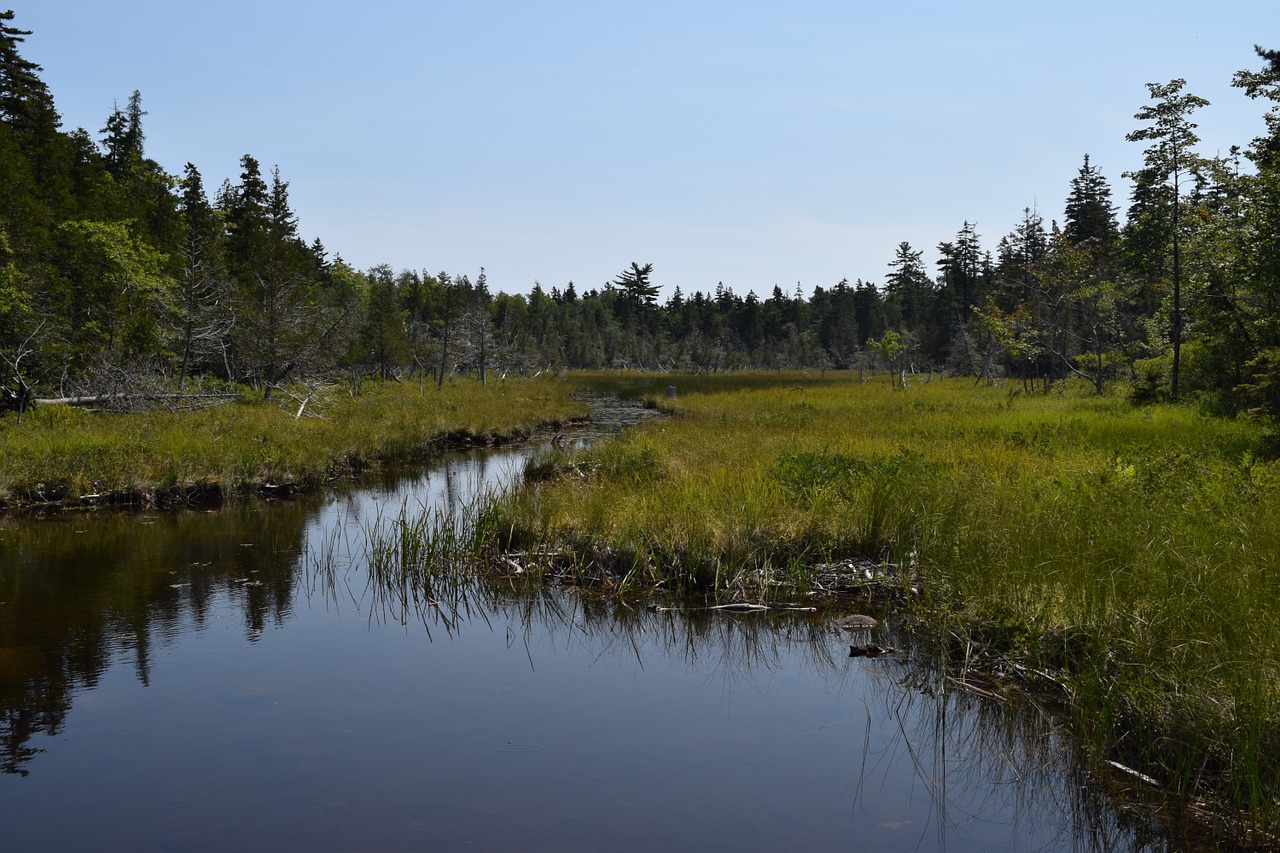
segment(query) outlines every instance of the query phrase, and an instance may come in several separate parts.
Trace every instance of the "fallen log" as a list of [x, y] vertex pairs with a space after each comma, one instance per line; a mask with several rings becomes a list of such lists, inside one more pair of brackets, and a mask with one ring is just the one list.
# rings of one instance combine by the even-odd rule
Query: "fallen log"
[[242, 398], [241, 394], [233, 393], [181, 394], [177, 393], [163, 394], [142, 394], [117, 393], [113, 394], [87, 395], [55, 398], [35, 398], [32, 402], [36, 405], [61, 405], [82, 407], [128, 406], [142, 404], [213, 405], [224, 402], [229, 402]]

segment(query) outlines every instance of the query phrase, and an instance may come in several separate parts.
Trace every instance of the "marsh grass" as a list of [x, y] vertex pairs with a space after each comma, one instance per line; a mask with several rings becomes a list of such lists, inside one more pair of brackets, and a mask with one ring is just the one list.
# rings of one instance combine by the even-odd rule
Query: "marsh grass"
[[416, 461], [433, 456], [451, 444], [479, 443], [523, 435], [548, 422], [583, 413], [586, 407], [569, 399], [573, 387], [555, 379], [511, 380], [485, 387], [467, 380], [421, 394], [413, 383], [366, 383], [357, 398], [335, 389], [310, 409], [321, 417], [295, 417], [296, 405], [284, 406], [254, 398], [219, 407], [185, 412], [156, 411], [129, 415], [90, 412], [63, 406], [42, 407], [22, 418], [0, 418], [0, 501], [75, 499], [87, 495], [123, 496], [126, 500], [146, 500], [171, 490], [178, 495], [198, 484], [212, 484], [229, 491], [268, 484], [307, 486], [390, 462]]
[[[1280, 464], [1266, 456], [1266, 434], [1253, 424], [1207, 417], [1188, 406], [1135, 408], [1125, 400], [1073, 391], [1030, 396], [960, 381], [917, 382], [904, 391], [847, 377], [765, 374], [649, 380], [616, 374], [589, 378], [595, 388], [644, 397], [675, 416], [541, 466], [535, 484], [493, 508], [509, 545], [573, 554], [606, 565], [620, 587], [671, 589], [762, 599], [801, 592], [813, 565], [853, 557], [913, 568], [897, 577], [921, 584], [919, 624], [954, 659], [1049, 686], [1071, 707], [1082, 741], [1099, 761], [1113, 760], [1141, 771], [1187, 802], [1205, 796], [1258, 831], [1273, 828], [1280, 813], [1280, 477]], [[663, 395], [666, 383], [678, 386], [675, 400]]]

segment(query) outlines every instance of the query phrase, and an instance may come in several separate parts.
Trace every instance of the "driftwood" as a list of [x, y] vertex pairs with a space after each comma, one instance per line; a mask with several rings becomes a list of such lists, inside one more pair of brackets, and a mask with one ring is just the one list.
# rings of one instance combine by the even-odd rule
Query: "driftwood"
[[294, 416], [295, 420], [299, 419], [305, 414], [310, 417], [328, 420], [320, 413], [307, 411], [309, 405], [313, 402], [317, 402], [317, 407], [324, 399], [323, 394], [337, 387], [326, 383], [308, 383], [305, 387], [306, 395], [300, 396], [284, 388], [278, 387], [281, 392], [299, 404]]
[[744, 613], [762, 612], [771, 610], [809, 612], [816, 612], [817, 608], [809, 606], [773, 606], [745, 603], [732, 603], [720, 605], [697, 607], [664, 607], [654, 604], [648, 607], [652, 612], [686, 612], [709, 611], [722, 611]]
[[242, 395], [235, 393], [182, 394], [176, 393], [152, 394], [114, 393], [112, 394], [88, 395], [54, 398], [37, 398], [32, 401], [32, 405], [63, 405], [77, 407], [91, 407], [132, 408], [158, 404], [172, 406], [176, 408], [197, 408], [225, 403], [239, 399]]

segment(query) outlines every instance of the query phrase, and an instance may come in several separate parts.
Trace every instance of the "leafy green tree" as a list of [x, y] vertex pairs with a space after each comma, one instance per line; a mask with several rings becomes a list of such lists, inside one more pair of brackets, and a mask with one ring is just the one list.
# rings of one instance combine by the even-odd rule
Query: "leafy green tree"
[[1178, 400], [1183, 330], [1182, 280], [1182, 190], [1185, 180], [1199, 169], [1201, 161], [1193, 149], [1199, 141], [1191, 117], [1195, 110], [1210, 103], [1205, 99], [1182, 91], [1186, 81], [1178, 77], [1166, 84], [1148, 83], [1147, 87], [1154, 103], [1141, 108], [1134, 118], [1149, 124], [1128, 134], [1126, 140], [1152, 142], [1144, 153], [1145, 167], [1134, 176], [1144, 190], [1154, 191], [1155, 208], [1140, 213], [1168, 217], [1168, 249], [1171, 253], [1172, 269], [1172, 315], [1171, 336], [1173, 355], [1170, 386], [1171, 397]]
[[1002, 357], [1019, 372], [1025, 390], [1031, 390], [1035, 380], [1034, 367], [1042, 351], [1040, 324], [1032, 315], [1027, 304], [1019, 304], [1006, 313], [993, 300], [983, 309], [975, 309], [971, 335], [975, 359], [980, 367], [974, 373], [990, 382], [994, 380], [994, 363]]
[[1074, 244], [1063, 232], [1054, 236], [1051, 257], [1042, 274], [1042, 289], [1056, 309], [1053, 313], [1062, 319], [1046, 324], [1054, 331], [1044, 337], [1058, 364], [1090, 381], [1099, 396], [1103, 393], [1123, 328], [1120, 319], [1122, 292], [1108, 264], [1100, 261], [1101, 244], [1090, 237]]
[[893, 387], [906, 388], [906, 369], [912, 348], [912, 340], [909, 334], [892, 331], [886, 331], [882, 337], [868, 342], [868, 346], [882, 357], [890, 373], [890, 382]]
[[173, 309], [173, 280], [166, 274], [167, 258], [133, 233], [128, 223], [85, 221], [64, 223], [69, 264], [67, 270], [73, 281], [75, 297], [69, 316], [74, 356], [84, 363], [86, 359], [104, 355], [109, 361], [146, 357], [160, 351], [164, 322]]
[[31, 385], [28, 367], [24, 362], [37, 353], [31, 342], [35, 331], [28, 323], [30, 314], [29, 297], [21, 273], [10, 252], [6, 232], [0, 227], [0, 411], [15, 410], [19, 418], [30, 401]]

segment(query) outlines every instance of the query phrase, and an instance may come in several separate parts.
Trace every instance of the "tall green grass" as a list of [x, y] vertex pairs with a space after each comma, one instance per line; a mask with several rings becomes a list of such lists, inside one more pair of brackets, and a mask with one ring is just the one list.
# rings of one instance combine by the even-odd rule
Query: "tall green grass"
[[[540, 463], [540, 482], [502, 504], [498, 526], [516, 547], [537, 543], [607, 562], [625, 583], [764, 597], [803, 589], [808, 566], [858, 556], [910, 568], [928, 612], [918, 613], [932, 638], [994, 671], [1043, 680], [1071, 705], [1083, 740], [1096, 757], [1139, 769], [1187, 801], [1203, 796], [1270, 827], [1280, 815], [1280, 524], [1280, 464], [1265, 457], [1266, 438], [1256, 425], [1203, 416], [1190, 406], [1136, 408], [1120, 398], [1094, 397], [1084, 389], [1030, 396], [960, 381], [917, 382], [904, 391], [847, 377], [759, 374], [663, 380], [661, 388], [636, 377], [595, 377], [591, 381], [672, 409], [674, 417], [557, 461]], [[674, 401], [662, 393], [667, 383], [678, 388]]]
[[420, 393], [415, 383], [365, 383], [363, 393], [354, 397], [337, 388], [308, 405], [310, 416], [296, 417], [297, 404], [270, 403], [254, 398], [219, 407], [183, 412], [155, 411], [139, 414], [105, 414], [59, 406], [42, 407], [22, 418], [0, 418], [0, 502], [114, 493], [146, 498], [162, 491], [210, 481], [228, 490], [264, 484], [313, 484], [385, 462], [417, 460], [434, 454], [447, 444], [523, 435], [542, 424], [585, 412], [585, 406], [569, 399], [574, 387], [557, 379], [508, 380], [485, 387], [468, 380]]

